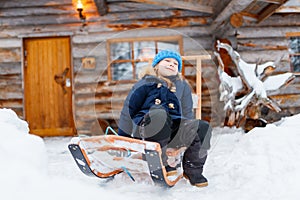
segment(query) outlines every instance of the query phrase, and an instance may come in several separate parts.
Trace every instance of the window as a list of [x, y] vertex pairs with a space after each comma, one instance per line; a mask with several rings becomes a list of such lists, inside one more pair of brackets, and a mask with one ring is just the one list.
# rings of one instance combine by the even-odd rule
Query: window
[[151, 61], [157, 52], [164, 49], [168, 49], [175, 50], [182, 53], [182, 36], [168, 36], [166, 37], [156, 37], [138, 38], [116, 39], [112, 39], [107, 41], [108, 60], [108, 80], [128, 80], [137, 79], [138, 74], [141, 68], [142, 68], [148, 64], [150, 59]]
[[290, 59], [291, 71], [295, 72], [300, 73], [300, 33], [291, 33], [289, 36], [289, 55]]

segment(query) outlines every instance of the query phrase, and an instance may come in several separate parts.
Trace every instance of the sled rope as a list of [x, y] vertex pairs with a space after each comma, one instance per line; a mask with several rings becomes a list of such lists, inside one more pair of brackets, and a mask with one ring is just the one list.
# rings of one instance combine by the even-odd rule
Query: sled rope
[[114, 133], [114, 134], [118, 136], [118, 133], [109, 126], [106, 128], [105, 135], [107, 135], [109, 130]]
[[[105, 135], [108, 135], [109, 130], [115, 134], [115, 135], [119, 136], [117, 132], [109, 126], [106, 128]], [[131, 155], [131, 151], [127, 148], [126, 147], [127, 152], [127, 156], [125, 157], [130, 157]]]
[[[121, 169], [129, 176], [132, 181], [136, 181], [135, 180], [131, 174], [125, 166], [121, 166]], [[114, 133], [114, 134], [118, 136], [118, 133], [109, 126], [106, 128], [105, 135], [108, 135], [109, 130]], [[129, 149], [125, 149], [127, 150], [127, 156], [125, 157], [130, 157], [131, 155], [131, 151]]]
[[128, 171], [126, 167], [122, 166], [121, 167], [126, 174], [131, 178], [131, 180], [135, 182], [135, 180], [129, 171]]

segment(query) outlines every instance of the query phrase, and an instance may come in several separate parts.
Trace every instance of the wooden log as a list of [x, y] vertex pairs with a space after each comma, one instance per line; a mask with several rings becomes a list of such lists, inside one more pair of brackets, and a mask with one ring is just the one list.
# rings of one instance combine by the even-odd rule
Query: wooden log
[[88, 28], [83, 32], [80, 31], [81, 27], [80, 23], [74, 25], [70, 24], [61, 25], [63, 24], [40, 26], [19, 26], [7, 28], [0, 29], [0, 38], [25, 37], [38, 37], [59, 36], [74, 35], [73, 40], [74, 45], [76, 43], [80, 44], [98, 42], [100, 43], [104, 41], [108, 38], [137, 37], [149, 37], [177, 35], [179, 33], [187, 37], [198, 37], [209, 36], [209, 31], [207, 27], [199, 26], [186, 27], [164, 28], [157, 27], [141, 29], [127, 30], [126, 32], [122, 31], [113, 31], [105, 26], [98, 24], [89, 24]]
[[124, 1], [122, 2], [118, 1], [116, 2], [108, 2], [108, 7], [109, 12], [130, 12], [133, 10], [145, 11], [148, 10], [166, 10], [171, 8], [167, 6], [166, 6], [150, 4], [146, 4], [135, 2]]
[[107, 126], [112, 126], [107, 120], [95, 119], [96, 120], [82, 121], [77, 120], [79, 121], [76, 124], [77, 134], [90, 135], [103, 135], [105, 132]]
[[280, 3], [274, 4], [273, 3], [269, 4], [266, 8], [265, 7], [263, 11], [259, 13], [258, 22], [259, 23], [267, 18], [273, 14], [276, 10], [278, 8], [283, 4], [289, 0], [283, 0], [279, 2]]
[[253, 50], [251, 51], [266, 50], [287, 50], [289, 46], [289, 42], [287, 38], [285, 37], [278, 37], [276, 38], [263, 38], [239, 39], [237, 42], [238, 45], [237, 48], [240, 51]]
[[107, 75], [103, 75], [102, 73], [98, 73], [92, 76], [87, 75], [89, 74], [76, 74], [76, 76], [74, 77], [74, 81], [75, 87], [77, 84], [86, 83], [97, 83], [99, 81], [106, 81], [108, 80]]
[[[188, 18], [193, 18], [193, 21], [198, 22], [196, 21], [201, 21], [201, 23], [209, 22], [209, 18], [205, 17], [198, 16], [193, 13], [189, 12], [176, 12], [171, 10], [163, 11], [159, 10], [153, 11], [135, 11], [129, 13], [127, 12], [113, 13], [109, 13], [104, 16], [99, 16], [96, 10], [86, 13], [86, 20], [89, 25], [92, 22], [96, 22], [101, 24], [111, 22], [115, 23], [119, 21], [122, 23], [139, 20], [154, 20], [152, 21], [158, 20], [163, 21], [163, 19], [174, 18], [181, 18], [179, 17], [190, 19]], [[54, 10], [53, 13], [45, 14], [43, 13], [39, 15], [25, 15], [20, 17], [18, 16], [7, 16], [1, 19], [2, 25], [6, 26], [31, 25], [42, 25], [61, 24], [76, 23], [80, 22], [76, 10], [72, 10], [72, 12], [65, 12], [61, 14]], [[47, 7], [45, 7], [45, 10], [48, 10]], [[44, 12], [50, 12], [46, 11]]]
[[[78, 13], [76, 9], [73, 5], [69, 4], [71, 5], [48, 6], [42, 7], [19, 7], [9, 8], [3, 9], [1, 13], [0, 12], [0, 17], [17, 17], [32, 16], [51, 15], [78, 15]], [[89, 10], [85, 9], [85, 12], [90, 12], [88, 13], [95, 12], [95, 7], [94, 10]]]
[[21, 50], [20, 48], [16, 48], [6, 49], [0, 48], [0, 63], [13, 62], [20, 62], [21, 60]]
[[79, 98], [78, 96], [76, 99], [76, 106], [84, 106], [88, 105], [103, 104], [112, 104], [119, 103], [124, 101], [126, 97], [126, 95], [122, 96], [124, 97], [93, 97], [95, 96], [88, 97], [82, 98], [84, 97]]
[[251, 63], [255, 63], [259, 60], [262, 62], [269, 61], [273, 61], [277, 59], [275, 58], [282, 58], [282, 60], [288, 60], [289, 58], [288, 54], [289, 55], [287, 50], [279, 50], [275, 51], [269, 50], [264, 50], [260, 51], [255, 51], [257, 52], [249, 51], [240, 51], [239, 54], [240, 54], [242, 59], [243, 59], [247, 62]]
[[4, 93], [4, 91], [0, 93], [0, 99], [22, 99], [23, 97], [23, 92], [21, 91], [17, 92], [13, 92], [5, 91]]
[[[144, 28], [138, 29], [140, 28], [135, 28], [131, 30], [122, 31], [118, 30], [120, 31], [115, 30], [115, 31], [109, 33], [112, 38], [122, 38], [127, 37], [125, 38], [132, 37], [141, 37], [154, 36], [152, 37], [161, 36], [167, 36], [178, 35], [179, 33], [187, 37], [196, 37], [207, 36], [211, 35], [207, 27], [203, 26], [198, 26], [178, 27], [174, 27], [170, 28], [166, 27], [160, 27], [158, 23], [157, 27]], [[98, 34], [103, 31], [103, 25], [97, 24], [99, 25], [94, 24], [96, 25], [89, 27], [88, 31], [90, 32], [88, 33], [93, 33], [97, 32]]]
[[243, 51], [248, 50], [250, 49], [254, 51], [265, 50], [288, 50], [289, 47], [286, 45], [280, 45], [276, 44], [272, 45], [266, 45], [250, 43], [238, 43], [239, 47], [238, 45], [239, 50]]
[[[8, 8], [25, 7], [43, 6], [52, 6], [63, 5], [67, 5], [72, 4], [73, 1], [75, 6], [76, 1], [64, 0], [50, 0], [52, 1], [47, 0], [29, 1], [11, 0], [9, 1], [2, 2], [1, 8]], [[93, 0], [84, 0], [84, 4], [93, 3]]]
[[23, 100], [21, 99], [13, 99], [5, 100], [1, 99], [0, 102], [0, 107], [3, 108], [11, 108], [16, 109], [14, 108], [22, 109], [23, 107]]
[[[276, 69], [271, 73], [274, 74], [278, 74], [286, 72], [291, 71], [290, 61], [288, 60], [288, 56], [284, 57], [282, 57], [282, 58], [278, 64], [277, 62]], [[265, 59], [270, 56], [268, 56], [268, 50], [263, 52], [266, 53], [265, 56], [264, 60], [257, 59], [255, 60], [254, 58], [249, 61], [254, 63], [261, 62], [259, 63], [270, 61], [270, 59]], [[235, 69], [235, 66], [232, 64], [233, 69]], [[243, 51], [246, 52], [252, 52], [249, 50], [247, 51]], [[277, 56], [281, 56], [283, 55], [278, 54]], [[262, 51], [257, 51], [261, 53], [264, 51]], [[249, 53], [245, 53], [246, 56]], [[240, 52], [242, 52], [241, 50]]]
[[209, 22], [209, 17], [204, 16], [201, 14], [193, 12], [187, 11], [166, 10], [149, 10], [145, 11], [137, 11], [114, 13], [110, 13], [104, 16], [100, 17], [99, 16], [94, 19], [90, 19], [91, 21], [104, 22], [109, 21], [118, 22], [116, 21], [124, 22], [134, 20], [152, 20], [156, 19], [156, 20], [160, 19], [161, 20], [171, 18], [194, 18], [205, 19], [205, 21]]
[[103, 15], [107, 14], [108, 10], [108, 6], [107, 5], [106, 0], [94, 0], [95, 4], [96, 4], [97, 10], [99, 14], [99, 15], [103, 16]]
[[96, 92], [100, 94], [103, 93], [109, 93], [107, 92], [114, 94], [119, 94], [128, 93], [131, 88], [132, 88], [133, 84], [118, 84], [120, 85], [108, 86], [104, 86], [102, 87], [98, 86], [96, 90]]
[[89, 128], [91, 123], [92, 123], [90, 119], [90, 122], [85, 122], [81, 120], [75, 120], [76, 122], [76, 130], [78, 135], [82, 135], [80, 134], [86, 135], [90, 134], [90, 132]]
[[[96, 58], [96, 68], [94, 69], [85, 69], [82, 65], [80, 62], [76, 68], [76, 73], [74, 79], [75, 83], [80, 83], [80, 80], [87, 79], [90, 77], [90, 81], [87, 80], [87, 81], [92, 83], [96, 82], [101, 81], [102, 78], [100, 77], [107, 75], [103, 73], [107, 70], [107, 67], [106, 62], [100, 59], [99, 60], [97, 56]], [[84, 56], [79, 59], [86, 57]], [[107, 81], [106, 79], [105, 81]], [[74, 57], [75, 59], [75, 56]]]
[[20, 74], [12, 74], [8, 75], [0, 75], [0, 84], [1, 88], [3, 85], [4, 87], [10, 85], [20, 85], [21, 87], [22, 83], [22, 78]]
[[64, 24], [66, 25], [59, 24], [43, 26], [36, 26], [32, 25], [24, 26], [17, 26], [13, 27], [7, 26], [0, 29], [0, 38], [6, 39], [7, 38], [31, 37], [38, 37], [59, 36], [65, 36], [72, 35], [77, 32], [79, 32], [81, 27], [81, 23], [79, 22], [76, 24]]
[[115, 119], [113, 120], [119, 119], [120, 115], [120, 111], [112, 111], [111, 109], [111, 111], [104, 113], [97, 112], [96, 115], [94, 111], [86, 112], [87, 111], [78, 112], [77, 110], [76, 115], [76, 116], [80, 117], [80, 119], [90, 120], [97, 119]]
[[114, 104], [115, 103], [111, 103], [99, 104], [100, 103], [93, 104], [93, 103], [82, 106], [76, 106], [76, 110], [79, 112], [90, 112], [94, 111], [95, 112], [108, 113], [112, 111], [113, 110], [120, 112], [122, 109], [124, 100], [119, 102]]
[[[218, 77], [217, 70], [216, 66], [215, 65], [213, 66], [208, 67], [204, 67], [202, 68], [206, 70], [204, 72], [203, 70], [202, 77], [203, 79], [206, 78]], [[209, 81], [213, 81], [210, 79], [210, 80], [208, 79]]]
[[293, 113], [296, 114], [300, 113], [300, 111], [299, 107], [296, 107], [292, 108], [282, 108], [282, 111], [278, 113], [274, 112], [276, 111], [269, 110], [267, 115], [262, 116], [268, 121], [268, 123], [277, 122], [275, 121], [280, 121], [282, 118], [293, 115]]
[[5, 39], [0, 39], [0, 49], [2, 48], [6, 48], [10, 49], [13, 48], [21, 48], [22, 46], [22, 39], [18, 38], [7, 38]]
[[230, 19], [230, 23], [233, 27], [238, 28], [242, 26], [244, 22], [243, 20], [243, 16], [239, 13], [235, 13], [231, 15]]
[[[216, 37], [224, 38], [226, 35], [229, 36], [237, 35], [238, 38], [247, 38], [258, 37], [258, 38], [263, 36], [270, 37], [284, 37], [286, 32], [293, 32], [295, 31], [291, 28], [294, 27], [299, 27], [300, 22], [299, 18], [299, 14], [294, 14], [290, 16], [289, 16], [278, 15], [272, 16], [266, 19], [258, 24], [255, 21], [251, 20], [245, 20], [244, 18], [244, 23], [245, 25], [241, 27], [237, 30], [232, 27], [229, 21], [230, 20], [224, 20], [222, 24], [219, 28], [212, 25], [212, 32], [215, 36]], [[279, 32], [280, 31], [272, 32], [272, 30], [267, 31], [263, 30], [262, 29], [260, 33], [255, 33], [262, 28], [266, 29], [267, 27], [272, 28], [270, 27], [275, 27], [278, 29], [282, 29], [282, 33], [278, 34]], [[253, 33], [250, 33], [249, 36], [243, 36], [242, 31], [242, 29], [246, 29], [244, 28], [248, 28], [252, 29]], [[290, 29], [292, 30], [287, 30]]]
[[48, 16], [42, 15], [36, 16], [30, 15], [19, 17], [11, 17], [3, 18], [1, 19], [3, 27], [4, 26], [19, 26], [38, 25], [42, 25], [61, 24], [76, 23], [80, 22], [76, 13], [69, 15], [64, 15], [63, 17], [59, 15], [46, 15]]
[[195, 55], [199, 54], [199, 51], [208, 50], [210, 50], [212, 45], [212, 40], [210, 36], [205, 36], [201, 37], [194, 37], [196, 38], [184, 37], [183, 39], [184, 47], [183, 45], [185, 55]]
[[10, 84], [9, 87], [4, 85], [1, 85], [0, 88], [3, 93], [6, 92], [21, 92], [22, 90], [22, 85], [20, 84]]
[[156, 26], [169, 28], [176, 27], [183, 27], [195, 25], [204, 25], [208, 24], [208, 19], [204, 18], [194, 17], [189, 17], [187, 18], [181, 18], [159, 19], [153, 20], [145, 19], [141, 21], [139, 20], [130, 21], [122, 22], [117, 22], [111, 23], [107, 25], [110, 29], [111, 28], [116, 31], [123, 30], [133, 29], [137, 28], [141, 28], [158, 27]]
[[201, 108], [203, 109], [204, 108], [209, 108], [209, 110], [212, 106], [210, 99], [206, 100], [205, 100], [202, 98]]
[[[72, 37], [72, 40], [73, 44], [77, 44], [94, 43], [98, 43], [98, 44], [103, 46], [103, 48], [105, 47], [105, 43], [104, 43], [109, 36], [110, 35], [114, 34], [110, 32], [111, 33], [103, 32], [105, 33], [97, 32], [92, 32], [94, 33], [90, 33], [87, 35], [83, 35], [77, 34]], [[117, 36], [119, 34], [116, 34], [116, 38]]]
[[[94, 57], [100, 57], [101, 60], [106, 60], [106, 49], [101, 48], [97, 48], [97, 46], [100, 44], [96, 43], [88, 43], [90, 44], [79, 45], [75, 45], [72, 47], [73, 53], [74, 54], [72, 54], [74, 58]], [[100, 62], [96, 62], [96, 64], [98, 63]]]
[[103, 112], [105, 111], [109, 113], [110, 112], [112, 111], [110, 110], [115, 110], [119, 112], [122, 110], [123, 106], [123, 101], [118, 103], [112, 104], [97, 104], [96, 103], [95, 108], [97, 112], [99, 111]]
[[173, 12], [178, 14], [178, 16], [179, 16], [185, 13], [190, 15], [191, 16], [199, 16], [197, 17], [208, 16], [205, 13], [196, 11], [188, 10], [176, 9], [165, 6], [160, 5], [160, 6], [152, 4], [146, 4], [134, 2], [125, 1], [123, 2], [119, 2], [109, 3], [109, 12], [111, 13], [126, 12], [131, 13], [129, 12], [140, 11], [140, 12], [147, 11], [153, 11], [160, 10], [169, 11], [167, 10], [173, 11]]
[[[212, 30], [212, 34], [217, 35], [215, 36], [220, 36], [224, 35], [225, 31], [230, 27], [229, 19], [232, 14], [234, 13], [238, 13], [245, 9], [251, 2], [252, 1], [244, 0], [232, 0], [223, 10], [215, 19], [212, 23], [212, 24], [210, 28]], [[227, 26], [225, 25], [228, 24]]]
[[164, 10], [163, 12], [160, 8], [160, 10], [134, 11], [122, 13], [112, 13], [107, 15], [104, 19], [100, 18], [95, 21], [101, 21], [101, 19], [105, 21], [119, 22], [122, 23], [130, 23], [130, 21], [144, 20], [148, 20], [148, 21], [152, 20], [153, 22], [156, 20], [161, 23], [164, 19], [167, 20], [174, 18], [174, 20], [177, 18], [189, 18], [194, 20], [195, 25], [197, 25], [196, 22], [198, 21], [202, 23], [200, 24], [208, 24], [211, 22], [211, 18], [208, 17], [198, 13], [189, 11], [166, 10]]
[[258, 23], [253, 23], [253, 21], [252, 21], [248, 23], [245, 20], [245, 24], [248, 26], [246, 27], [279, 27], [286, 28], [283, 26], [299, 26], [300, 24], [300, 13], [296, 13], [287, 15], [277, 14], [276, 13], [274, 14], [263, 21], [257, 24]]
[[[83, 129], [79, 129], [81, 128], [77, 129], [77, 135], [85, 135], [83, 136], [88, 135], [92, 135], [90, 130], [88, 129], [89, 130]], [[90, 128], [90, 125], [89, 126]]]
[[273, 74], [277, 74], [285, 72], [287, 72], [291, 71], [291, 64], [289, 60], [281, 60], [278, 64], [274, 72], [273, 73]]
[[89, 93], [85, 91], [86, 92], [82, 92], [82, 89], [81, 92], [75, 92], [75, 98], [78, 100], [88, 99], [96, 101], [99, 100], [110, 98], [116, 98], [122, 97], [127, 94], [128, 94], [129, 90], [127, 90], [116, 92], [109, 92], [100, 90], [100, 92], [98, 92], [94, 89], [96, 89], [95, 87], [92, 91], [92, 92]]
[[[217, 19], [215, 19], [216, 24], [213, 23], [211, 27], [212, 33], [217, 37], [223, 37], [224, 39], [224, 35], [234, 35], [235, 30], [233, 26], [237, 27], [241, 27], [242, 23], [245, 26], [257, 26], [255, 27], [262, 26], [260, 27], [267, 26], [285, 26], [289, 24], [295, 24], [299, 23], [299, 17], [290, 17], [293, 22], [289, 21], [289, 17], [285, 17], [287, 18], [281, 22], [283, 18], [282, 15], [276, 20], [270, 20], [266, 22], [262, 22], [267, 19], [268, 19], [268, 17], [276, 11], [276, 7], [278, 7], [281, 5], [274, 4], [270, 4], [262, 11], [257, 15], [257, 19], [252, 17], [251, 20], [247, 19], [248, 16], [243, 16], [243, 18], [241, 18], [241, 16], [237, 14], [232, 16], [231, 21], [232, 23], [229, 22], [228, 17], [227, 15], [234, 13], [241, 13], [242, 10], [238, 9], [238, 11], [234, 10], [235, 9], [228, 10], [227, 14], [224, 10], [221, 14], [220, 13]], [[237, 4], [235, 5], [233, 0], [227, 7], [226, 9], [232, 7], [230, 6], [232, 3], [232, 6], [237, 6]], [[223, 20], [222, 21], [218, 20], [218, 18]], [[246, 1], [244, 1], [244, 2], [246, 6]], [[222, 13], [225, 13], [224, 16]], [[261, 23], [261, 25], [259, 24], [257, 23]]]
[[188, 10], [192, 10], [200, 12], [208, 13], [212, 14], [213, 13], [213, 9], [211, 6], [203, 5], [202, 6], [199, 2], [197, 3], [191, 2], [187, 2], [172, 0], [174, 1], [169, 2], [162, 0], [133, 0], [133, 1], [142, 3], [159, 5], [171, 7], [176, 8], [184, 9]]
[[216, 88], [210, 88], [202, 89], [202, 97], [205, 98], [210, 98], [214, 96], [218, 96], [219, 95], [219, 91], [218, 87], [214, 87]]
[[276, 13], [290, 13], [288, 14], [293, 13], [300, 13], [300, 7], [296, 5], [292, 6], [292, 5], [290, 6], [282, 6], [276, 10]]
[[[8, 75], [21, 74], [21, 63], [17, 62], [12, 62], [14, 63], [0, 63], [0, 75]], [[3, 77], [4, 79], [4, 76]]]
[[285, 2], [282, 0], [259, 0], [259, 1], [273, 4], [282, 4]]
[[300, 94], [292, 94], [286, 95], [288, 94], [285, 94], [281, 95], [277, 95], [271, 96], [272, 99], [280, 103], [280, 107], [284, 109], [285, 108], [299, 107], [300, 103]]
[[287, 32], [300, 32], [300, 27], [298, 26], [291, 26], [287, 27], [255, 27], [257, 28], [251, 27], [241, 27], [238, 31], [237, 39], [244, 38], [269, 38], [274, 37], [276, 38], [281, 37], [285, 37]]
[[[126, 38], [149, 37], [153, 37], [172, 36], [176, 35], [181, 34], [186, 37], [190, 37], [194, 38], [199, 37], [209, 37], [209, 32], [207, 28], [206, 27], [198, 26], [187, 27], [167, 28], [162, 28], [156, 27], [141, 29], [135, 29], [133, 30], [121, 31], [105, 32], [102, 27], [96, 26], [92, 26], [88, 28], [89, 34], [87, 35], [74, 35], [71, 41], [75, 44], [79, 44], [99, 42], [100, 43], [104, 41], [108, 38], [122, 38], [126, 37]], [[0, 32], [1, 34], [1, 29]]]

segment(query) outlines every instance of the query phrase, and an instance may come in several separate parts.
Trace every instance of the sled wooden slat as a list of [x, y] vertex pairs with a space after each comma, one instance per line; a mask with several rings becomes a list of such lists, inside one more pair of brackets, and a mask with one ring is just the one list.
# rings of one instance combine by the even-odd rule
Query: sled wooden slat
[[[115, 176], [116, 174], [124, 172], [129, 173], [133, 173], [137, 176], [147, 174], [148, 178], [156, 184], [172, 187], [181, 179], [183, 173], [179, 170], [171, 179], [169, 179], [161, 158], [162, 152], [160, 145], [158, 143], [120, 136], [114, 135], [104, 135], [102, 136], [95, 136], [84, 138], [77, 138], [69, 144], [69, 149], [77, 165], [83, 173], [89, 176], [95, 176], [99, 178], [107, 178]], [[179, 149], [172, 149], [166, 154], [169, 156], [177, 156], [185, 151], [184, 147]]]

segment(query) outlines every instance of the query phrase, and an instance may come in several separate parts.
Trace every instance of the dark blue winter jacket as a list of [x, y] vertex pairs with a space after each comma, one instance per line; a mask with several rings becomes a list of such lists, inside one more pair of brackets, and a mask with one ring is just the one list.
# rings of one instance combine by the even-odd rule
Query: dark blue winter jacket
[[134, 123], [139, 126], [145, 114], [149, 112], [150, 108], [157, 107], [164, 108], [170, 115], [172, 119], [176, 119], [183, 118], [190, 119], [194, 118], [193, 109], [193, 105], [190, 86], [188, 84], [185, 80], [181, 80], [178, 76], [167, 77], [175, 84], [176, 88], [176, 92], [175, 93], [169, 90], [165, 82], [161, 80], [154, 76], [146, 75], [139, 81], [135, 84], [129, 93], [124, 103], [123, 109], [122, 109], [119, 122], [119, 135], [127, 136], [132, 134]]

